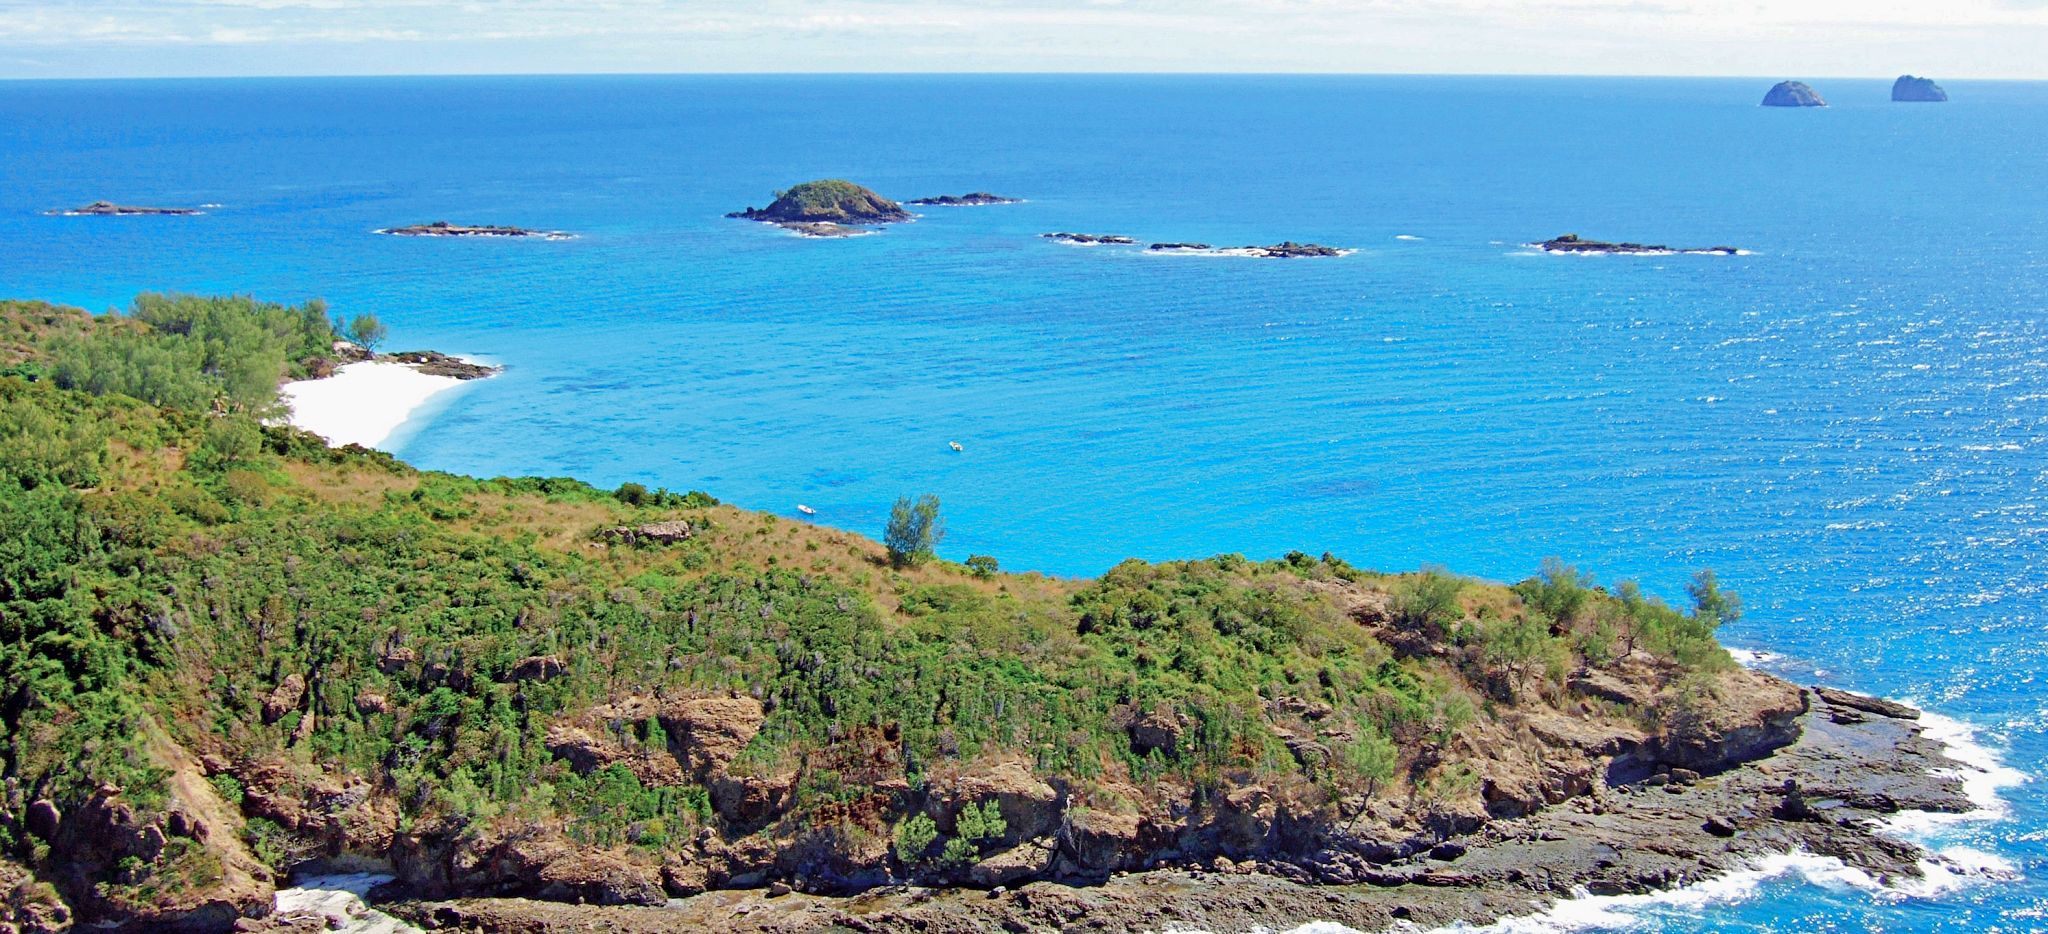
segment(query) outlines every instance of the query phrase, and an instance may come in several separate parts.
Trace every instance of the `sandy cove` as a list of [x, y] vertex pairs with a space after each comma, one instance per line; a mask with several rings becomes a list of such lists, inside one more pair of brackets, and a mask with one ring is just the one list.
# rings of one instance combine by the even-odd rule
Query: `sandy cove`
[[468, 379], [422, 371], [431, 367], [386, 358], [347, 364], [338, 368], [332, 376], [286, 383], [280, 394], [290, 409], [289, 424], [318, 435], [336, 447], [355, 444], [382, 449], [415, 414], [437, 396], [463, 385]]

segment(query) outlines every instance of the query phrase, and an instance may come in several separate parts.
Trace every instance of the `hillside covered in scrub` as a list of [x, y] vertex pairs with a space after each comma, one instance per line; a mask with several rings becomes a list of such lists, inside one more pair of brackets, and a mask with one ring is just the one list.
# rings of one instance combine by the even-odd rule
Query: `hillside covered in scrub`
[[864, 537], [631, 484], [613, 492], [561, 477], [476, 479], [426, 471], [275, 424], [277, 384], [332, 367], [335, 336], [323, 306], [145, 295], [128, 316], [99, 317], [42, 303], [0, 303], [0, 916], [30, 931], [101, 920], [214, 931], [269, 910], [272, 889], [299, 867], [380, 868], [413, 897], [505, 896], [647, 905], [709, 889], [779, 886], [841, 894], [905, 880], [987, 886], [1223, 859], [1310, 881], [1362, 882], [1375, 866], [1622, 780], [1719, 771], [1790, 742], [1805, 699], [1795, 687], [1736, 668], [1712, 635], [1736, 606], [1703, 572], [1678, 610], [1623, 584], [1605, 588], [1560, 562], [1511, 587], [1431, 571], [1390, 576], [1327, 555], [1121, 563], [1094, 580], [1064, 580], [940, 560], [901, 563]]

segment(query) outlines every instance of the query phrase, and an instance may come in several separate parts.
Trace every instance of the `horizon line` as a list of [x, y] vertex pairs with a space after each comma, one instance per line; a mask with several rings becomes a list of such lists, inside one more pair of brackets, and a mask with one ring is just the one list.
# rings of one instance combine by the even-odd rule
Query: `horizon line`
[[[1659, 74], [1644, 73], [1329, 71], [1208, 71], [1186, 70], [1139, 71], [1077, 70], [1023, 71], [921, 70], [897, 71], [763, 71], [492, 71], [299, 74], [275, 73], [189, 75], [155, 74], [50, 76], [0, 75], [0, 82], [63, 82], [384, 79], [509, 78], [595, 78], [726, 77], [734, 78], [923, 77], [1094, 77], [1333, 78], [1358, 77], [1571, 79], [1598, 78], [1624, 80], [1835, 81], [1884, 81], [1918, 73], [1809, 75]], [[2023, 83], [2048, 83], [2048, 77], [1946, 77], [1919, 75], [1941, 81]]]

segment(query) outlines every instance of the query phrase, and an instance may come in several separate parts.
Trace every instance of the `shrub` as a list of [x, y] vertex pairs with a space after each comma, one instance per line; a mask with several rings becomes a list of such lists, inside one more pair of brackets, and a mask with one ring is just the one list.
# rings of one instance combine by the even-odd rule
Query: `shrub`
[[998, 561], [994, 557], [983, 555], [971, 555], [965, 560], [965, 565], [975, 576], [986, 579], [993, 578], [999, 569]]
[[1464, 581], [1438, 566], [1425, 566], [1420, 573], [1404, 580], [1395, 587], [1393, 598], [1393, 611], [1397, 622], [1406, 627], [1436, 630], [1463, 614], [1458, 599], [1464, 588]]

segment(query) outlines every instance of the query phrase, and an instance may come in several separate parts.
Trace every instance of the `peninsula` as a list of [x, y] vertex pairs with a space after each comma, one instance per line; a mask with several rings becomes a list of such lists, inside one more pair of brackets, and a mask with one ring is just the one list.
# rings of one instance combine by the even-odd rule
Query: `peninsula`
[[77, 208], [49, 210], [43, 213], [50, 216], [192, 216], [204, 213], [200, 208], [132, 206], [101, 200]]
[[14, 703], [3, 707], [0, 922], [39, 932], [70, 925], [206, 932], [288, 927], [274, 896], [294, 873], [371, 870], [391, 877], [372, 900], [425, 926], [479, 930], [898, 930], [1275, 928], [1328, 918], [1363, 929], [1489, 921], [1582, 891], [1653, 892], [1798, 852], [1832, 858], [1875, 879], [1913, 879], [1942, 858], [1884, 836], [1885, 815], [1970, 810], [1962, 774], [1907, 707], [1833, 690], [1811, 690], [1738, 666], [1714, 636], [1741, 608], [1709, 571], [1694, 575], [1678, 606], [1554, 561], [1512, 586], [1435, 571], [1380, 574], [1328, 554], [1122, 563], [1089, 580], [1005, 573], [987, 555], [959, 564], [840, 531], [630, 482], [610, 491], [567, 478], [473, 478], [428, 471], [279, 424], [279, 390], [343, 360], [324, 305], [145, 294], [130, 314], [101, 316], [37, 302], [0, 302], [0, 557], [1, 662]]

